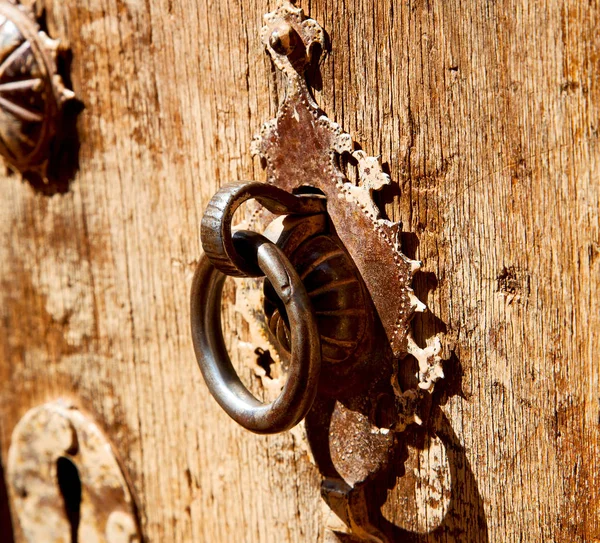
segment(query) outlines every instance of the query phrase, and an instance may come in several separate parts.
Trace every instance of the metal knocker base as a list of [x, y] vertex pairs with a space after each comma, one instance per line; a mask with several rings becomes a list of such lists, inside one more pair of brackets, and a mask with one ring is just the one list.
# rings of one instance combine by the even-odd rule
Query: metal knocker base
[[279, 397], [270, 404], [264, 404], [254, 397], [242, 383], [231, 362], [224, 343], [221, 321], [221, 301], [223, 284], [226, 276], [215, 268], [205, 256], [201, 259], [194, 276], [191, 294], [191, 325], [194, 348], [199, 365], [210, 392], [222, 408], [237, 422], [248, 430], [258, 433], [277, 433], [291, 428], [306, 416], [313, 403], [317, 390], [321, 364], [321, 348], [315, 319], [307, 293], [297, 273], [281, 250], [263, 236], [250, 232], [239, 232], [233, 235], [234, 242], [255, 257], [258, 266], [269, 280], [286, 308], [291, 330], [291, 358], [287, 381]]
[[[291, 427], [304, 417], [306, 436], [315, 463], [322, 476], [322, 497], [358, 540], [384, 542], [397, 540], [379, 529], [386, 524], [379, 513], [369, 508], [367, 490], [380, 474], [393, 466], [399, 437], [410, 425], [422, 423], [429, 414], [435, 383], [443, 377], [439, 339], [421, 349], [411, 336], [411, 318], [426, 307], [412, 291], [412, 279], [421, 264], [402, 254], [399, 235], [402, 225], [388, 220], [373, 198], [375, 192], [392, 183], [379, 158], [367, 155], [339, 125], [328, 118], [315, 102], [305, 79], [305, 71], [325, 48], [325, 32], [315, 21], [306, 17], [301, 9], [286, 1], [266, 16], [260, 39], [284, 78], [285, 92], [275, 118], [265, 122], [252, 142], [251, 153], [260, 157], [266, 172], [266, 183], [240, 182], [223, 186], [208, 203], [202, 221], [200, 235], [205, 256], [196, 271], [192, 293], [192, 333], [196, 355], [210, 392], [233, 419], [253, 432], [274, 433]], [[271, 405], [263, 405], [241, 384], [224, 347], [220, 318], [222, 274], [240, 277], [266, 276], [263, 307], [265, 319], [261, 324], [280, 357], [290, 360], [288, 379], [280, 396]], [[232, 235], [231, 220], [237, 208], [247, 199], [254, 199], [265, 208], [253, 214], [250, 229], [267, 229], [273, 215], [286, 215], [275, 246], [256, 234], [245, 232]], [[413, 380], [400, 380], [400, 361], [409, 353], [419, 366]], [[358, 180], [347, 178], [346, 165], [355, 164]]]

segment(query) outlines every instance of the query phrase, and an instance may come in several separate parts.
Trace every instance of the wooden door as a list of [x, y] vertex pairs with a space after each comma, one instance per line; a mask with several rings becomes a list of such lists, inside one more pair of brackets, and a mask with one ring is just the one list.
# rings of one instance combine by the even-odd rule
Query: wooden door
[[[323, 59], [316, 101], [371, 155], [381, 154], [395, 185], [381, 200], [390, 219], [402, 220], [404, 252], [423, 261], [414, 289], [430, 310], [412, 321], [415, 337], [422, 346], [437, 333], [442, 339], [446, 379], [435, 391], [436, 410], [428, 428], [412, 432], [394, 478], [373, 491], [397, 541], [464, 542], [600, 542], [599, 386], [600, 302], [600, 7], [598, 2], [501, 0], [482, 2], [427, 0], [302, 0], [299, 5], [328, 31], [332, 51]], [[326, 541], [340, 524], [320, 498], [320, 477], [309, 456], [300, 429], [269, 437], [253, 435], [234, 424], [208, 395], [194, 357], [189, 330], [189, 289], [200, 253], [199, 223], [208, 200], [224, 182], [241, 179], [265, 180], [260, 163], [249, 151], [254, 132], [275, 114], [282, 85], [259, 39], [262, 15], [276, 7], [271, 0], [43, 0], [49, 33], [71, 44], [71, 85], [84, 107], [77, 118], [78, 168], [69, 183], [38, 185], [4, 174], [0, 204], [0, 442], [4, 467], [14, 426], [30, 408], [64, 396], [89, 413], [112, 441], [138, 502], [142, 534], [147, 542], [247, 541], [252, 543]], [[259, 339], [234, 307], [235, 288], [229, 285], [225, 315], [230, 349], [246, 382], [260, 396], [263, 385], [253, 351]], [[17, 517], [8, 522], [6, 493], [0, 487], [2, 541], [22, 541]]]

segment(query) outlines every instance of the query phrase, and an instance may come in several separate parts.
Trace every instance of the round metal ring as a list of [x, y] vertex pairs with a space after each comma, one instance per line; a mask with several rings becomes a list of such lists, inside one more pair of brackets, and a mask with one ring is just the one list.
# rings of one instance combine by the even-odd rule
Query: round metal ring
[[291, 332], [291, 356], [287, 380], [279, 396], [271, 404], [264, 404], [254, 397], [240, 380], [231, 362], [224, 342], [221, 321], [221, 298], [225, 275], [216, 269], [204, 255], [200, 261], [194, 276], [191, 292], [191, 323], [193, 343], [197, 360], [209, 390], [215, 399], [231, 418], [247, 429], [257, 433], [277, 433], [293, 427], [308, 413], [316, 395], [321, 365], [321, 346], [315, 318], [308, 295], [299, 277], [287, 258], [277, 246], [261, 235], [251, 232], [237, 232], [232, 238], [244, 253], [253, 256], [258, 266], [270, 281], [286, 308]]
[[268, 183], [243, 181], [230, 183], [220, 188], [218, 192], [212, 197], [206, 208], [202, 218], [200, 235], [203, 249], [215, 267], [227, 275], [238, 277], [260, 277], [262, 273], [237, 251], [232, 241], [232, 219], [236, 211], [244, 201], [253, 199], [259, 202], [264, 208], [277, 215], [297, 214], [306, 215], [326, 212], [326, 202], [324, 198], [317, 195], [297, 196]]

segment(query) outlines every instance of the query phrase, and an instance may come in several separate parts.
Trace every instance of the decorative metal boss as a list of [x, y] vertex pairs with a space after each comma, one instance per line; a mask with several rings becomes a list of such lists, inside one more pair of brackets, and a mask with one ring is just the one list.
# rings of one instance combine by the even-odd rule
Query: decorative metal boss
[[22, 172], [35, 172], [45, 178], [53, 141], [58, 131], [64, 102], [74, 98], [74, 93], [66, 88], [57, 70], [57, 56], [62, 49], [58, 40], [52, 39], [38, 26], [33, 8], [7, 0], [0, 2], [0, 152], [11, 167]]

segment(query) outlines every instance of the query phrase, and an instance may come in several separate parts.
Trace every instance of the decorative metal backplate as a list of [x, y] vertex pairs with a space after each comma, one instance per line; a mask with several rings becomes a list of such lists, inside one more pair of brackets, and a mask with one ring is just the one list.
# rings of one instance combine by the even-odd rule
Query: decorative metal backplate
[[39, 28], [32, 8], [13, 1], [0, 0], [0, 152], [10, 166], [22, 172], [35, 172], [45, 178], [52, 143], [59, 127], [63, 103], [74, 97], [73, 92], [65, 88], [57, 69], [57, 56], [60, 51], [59, 41], [52, 39]]
[[[377, 316], [375, 326], [370, 331], [370, 344], [361, 345], [362, 361], [344, 372], [342, 364], [328, 363], [327, 356], [323, 359], [322, 382], [339, 378], [338, 386], [323, 386], [305, 421], [305, 429], [314, 459], [323, 477], [322, 492], [324, 499], [349, 528], [355, 540], [385, 542], [389, 540], [373, 520], [365, 492], [370, 482], [390, 464], [399, 435], [412, 423], [420, 424], [427, 413], [427, 399], [435, 384], [443, 376], [439, 339], [435, 338], [430, 346], [421, 349], [412, 338], [410, 322], [416, 312], [425, 311], [425, 305], [417, 299], [411, 287], [413, 276], [421, 264], [408, 258], [402, 253], [399, 241], [399, 225], [384, 218], [372, 195], [392, 181], [383, 170], [380, 158], [368, 156], [339, 125], [329, 119], [314, 101], [305, 78], [305, 70], [318, 59], [313, 57], [325, 48], [325, 32], [314, 20], [306, 18], [302, 10], [285, 1], [276, 10], [266, 15], [261, 38], [275, 65], [285, 75], [286, 93], [275, 118], [265, 123], [251, 145], [253, 153], [260, 156], [266, 169], [268, 183], [293, 193], [319, 192], [327, 197], [327, 213], [334, 232], [351, 258], [371, 300]], [[418, 361], [418, 388], [402, 390], [397, 378], [399, 361], [409, 353]], [[357, 184], [351, 182], [344, 173], [344, 164], [350, 161], [356, 165], [359, 179]], [[280, 335], [277, 348], [281, 352], [282, 337], [269, 311], [267, 295], [267, 313], [274, 336]]]
[[42, 542], [69, 543], [75, 542], [138, 543], [141, 539], [135, 504], [125, 478], [109, 444], [95, 423], [68, 402], [56, 401], [30, 409], [13, 430], [7, 465], [7, 483], [13, 514], [25, 541], [32, 543]]
[[[268, 182], [291, 192], [314, 186], [327, 196], [327, 211], [339, 236], [360, 271], [378, 313], [394, 354], [398, 358], [410, 353], [420, 361], [420, 387], [428, 390], [441, 375], [440, 361], [434, 349], [423, 352], [412, 341], [409, 323], [415, 311], [424, 311], [426, 306], [416, 298], [411, 287], [412, 277], [421, 264], [406, 257], [399, 247], [399, 224], [383, 218], [373, 199], [373, 193], [391, 183], [389, 176], [383, 171], [380, 158], [367, 156], [364, 151], [357, 149], [350, 135], [325, 115], [312, 98], [305, 79], [305, 69], [311, 64], [313, 51], [324, 50], [324, 31], [314, 20], [306, 18], [301, 10], [287, 2], [266, 16], [261, 38], [277, 67], [287, 79], [286, 95], [275, 119], [265, 123], [253, 142], [252, 151], [265, 159]], [[360, 179], [359, 185], [352, 184], [343, 173], [340, 163], [352, 159], [356, 160]]]

